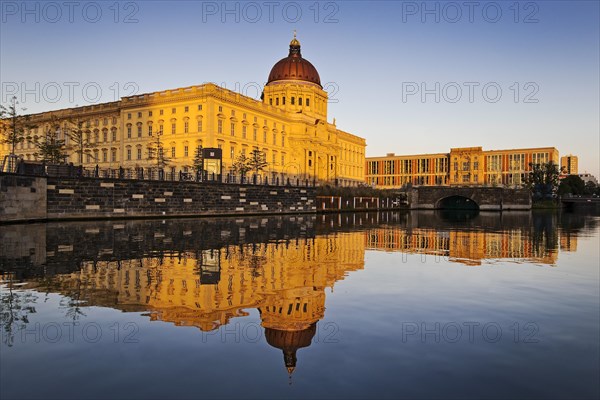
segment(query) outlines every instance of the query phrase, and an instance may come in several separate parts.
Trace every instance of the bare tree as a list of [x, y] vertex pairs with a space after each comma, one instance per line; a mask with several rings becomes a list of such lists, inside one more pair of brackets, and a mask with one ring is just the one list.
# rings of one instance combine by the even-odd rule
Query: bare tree
[[66, 133], [71, 142], [68, 147], [68, 149], [78, 155], [78, 161], [80, 165], [83, 164], [83, 160], [84, 154], [91, 155], [91, 150], [97, 147], [96, 142], [92, 141], [90, 135], [90, 131], [84, 131], [83, 127], [84, 121], [77, 119], [65, 119], [66, 129], [65, 127]]
[[[0, 117], [2, 138], [1, 139], [1, 143], [10, 145], [11, 150], [10, 154], [14, 155], [17, 144], [24, 142], [26, 139], [25, 133], [26, 129], [30, 129], [36, 127], [33, 125], [28, 123], [30, 116], [20, 116], [17, 107], [17, 98], [13, 96], [11, 104], [8, 106], [0, 106]], [[22, 109], [24, 112], [25, 108]]]

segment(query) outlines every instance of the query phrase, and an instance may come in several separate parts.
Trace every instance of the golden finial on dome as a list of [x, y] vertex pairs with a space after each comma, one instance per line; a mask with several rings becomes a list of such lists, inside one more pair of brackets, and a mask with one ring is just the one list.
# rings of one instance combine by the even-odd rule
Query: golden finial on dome
[[294, 36], [291, 42], [290, 41], [290, 46], [300, 46], [300, 42], [296, 39], [296, 30], [294, 30]]

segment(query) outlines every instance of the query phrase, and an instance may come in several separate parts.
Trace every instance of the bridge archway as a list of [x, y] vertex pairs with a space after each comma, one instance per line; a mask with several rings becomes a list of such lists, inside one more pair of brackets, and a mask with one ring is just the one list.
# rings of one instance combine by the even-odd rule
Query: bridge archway
[[456, 195], [451, 196], [445, 197], [439, 200], [436, 205], [436, 208], [446, 210], [464, 210], [479, 211], [479, 205], [472, 199], [468, 197]]

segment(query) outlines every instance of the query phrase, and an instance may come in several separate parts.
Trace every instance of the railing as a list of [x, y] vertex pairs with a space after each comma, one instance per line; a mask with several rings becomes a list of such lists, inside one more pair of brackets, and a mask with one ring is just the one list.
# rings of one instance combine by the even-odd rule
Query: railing
[[242, 175], [231, 172], [223, 174], [208, 173], [207, 171], [200, 172], [187, 172], [183, 171], [173, 172], [155, 168], [101, 168], [97, 166], [93, 168], [88, 168], [71, 164], [47, 164], [40, 162], [34, 162], [20, 161], [14, 172], [18, 174], [54, 177], [77, 178], [98, 178], [153, 181], [175, 181], [186, 182], [259, 185], [311, 187], [318, 186], [324, 183], [315, 180], [279, 173], [249, 173]]

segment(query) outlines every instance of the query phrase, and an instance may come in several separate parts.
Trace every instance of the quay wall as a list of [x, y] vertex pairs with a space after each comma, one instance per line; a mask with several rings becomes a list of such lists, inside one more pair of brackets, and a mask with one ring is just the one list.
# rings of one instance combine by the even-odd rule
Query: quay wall
[[124, 180], [120, 179], [35, 177], [3, 174], [0, 177], [0, 222], [47, 220], [167, 217], [299, 213], [316, 213], [315, 187], [228, 184], [167, 181]]

